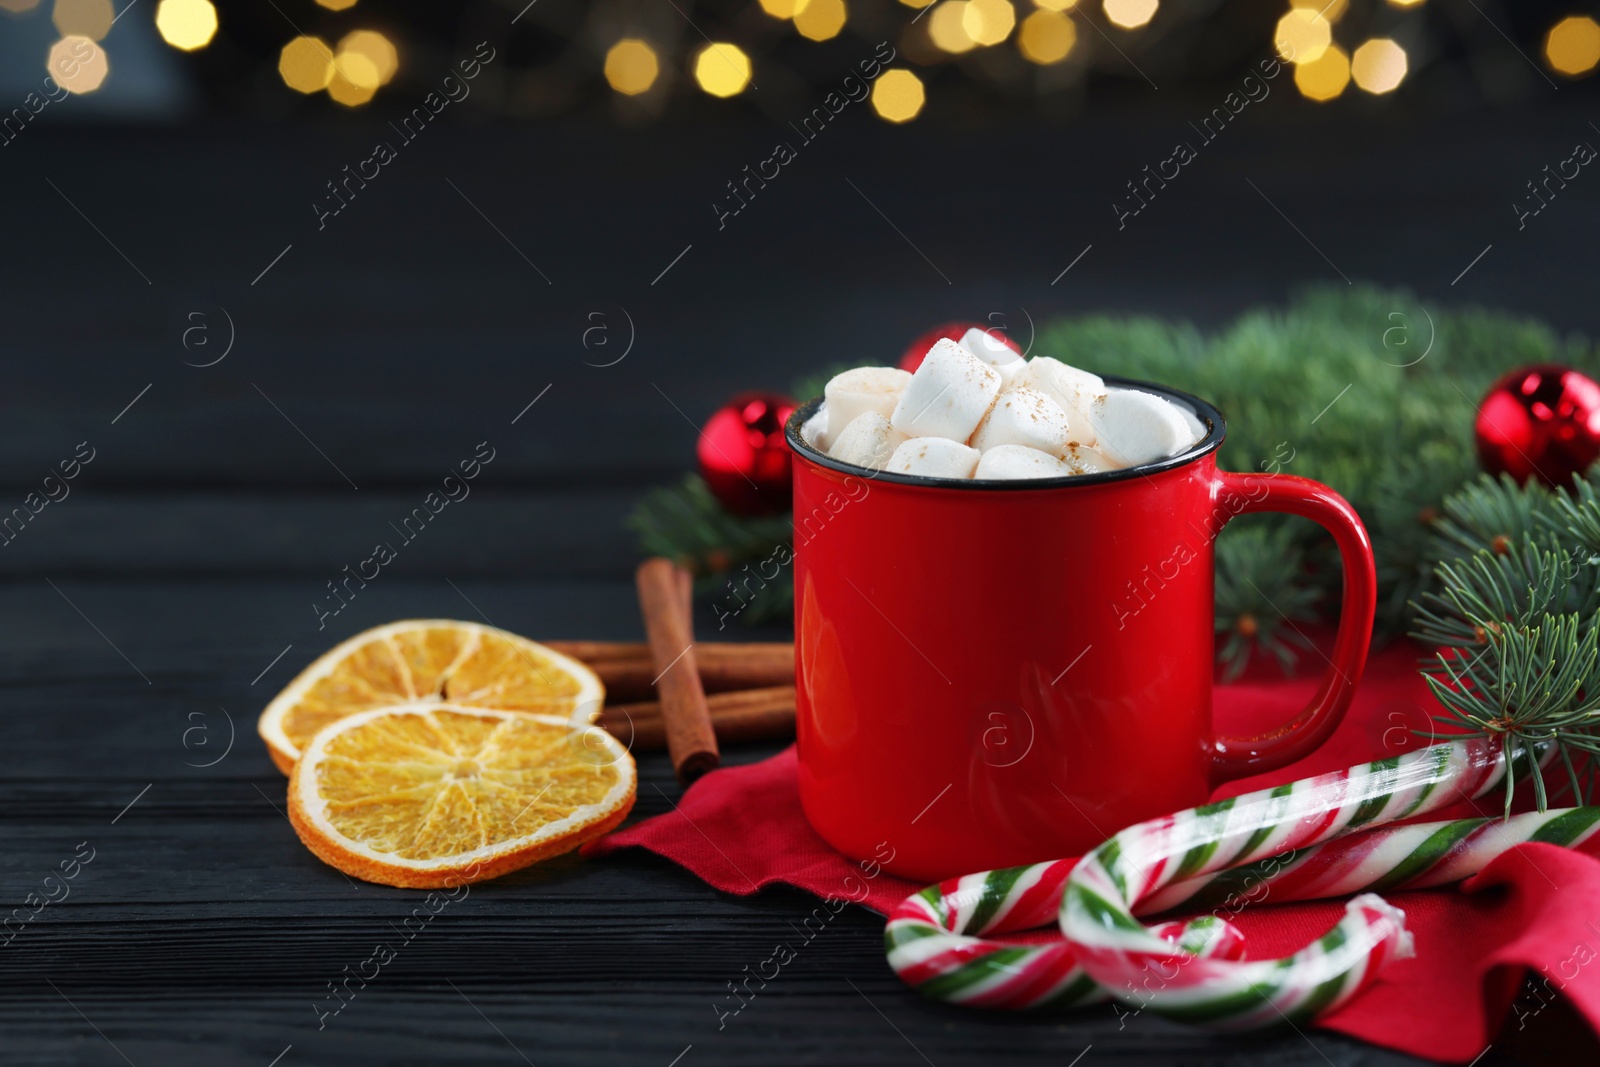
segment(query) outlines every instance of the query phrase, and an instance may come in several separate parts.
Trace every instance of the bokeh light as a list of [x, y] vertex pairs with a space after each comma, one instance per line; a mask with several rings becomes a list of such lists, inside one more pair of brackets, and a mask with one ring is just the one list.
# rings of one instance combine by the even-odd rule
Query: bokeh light
[[1143, 26], [1150, 22], [1158, 10], [1158, 0], [1103, 0], [1103, 10], [1108, 20], [1122, 29], [1135, 29]]
[[1069, 17], [1052, 9], [1040, 9], [1023, 19], [1018, 38], [1018, 46], [1023, 56], [1033, 63], [1044, 65], [1060, 62], [1071, 52], [1076, 40], [1075, 22]]
[[1425, 0], [1388, 0], [1389, 5], [1399, 8], [1408, 8], [1420, 5]]
[[1000, 44], [1009, 37], [1016, 24], [1015, 10], [1007, 0], [969, 0], [963, 12], [963, 24], [966, 35], [979, 45], [990, 46]]
[[377, 65], [366, 55], [359, 53], [339, 53], [333, 61], [334, 72], [327, 86], [328, 95], [338, 103], [351, 107], [363, 105], [373, 98], [381, 82], [381, 74]]
[[742, 92], [751, 79], [751, 64], [747, 55], [733, 43], [715, 42], [708, 45], [698, 53], [695, 64], [694, 75], [697, 82], [703, 90], [712, 95], [722, 98], [730, 97]]
[[975, 48], [977, 43], [966, 29], [965, 16], [969, 0], [943, 0], [929, 18], [929, 36], [937, 48], [951, 54], [960, 54]]
[[1335, 23], [1348, 10], [1348, 0], [1302, 0], [1290, 0], [1290, 9], [1309, 9], [1320, 14], [1330, 23]]
[[792, 18], [798, 8], [803, 4], [806, 0], [760, 0], [760, 7], [770, 16], [780, 19], [787, 19]]
[[161, 0], [156, 12], [155, 20], [158, 31], [169, 45], [184, 51], [193, 51], [207, 46], [215, 34], [218, 24], [215, 8], [208, 0]]
[[659, 74], [659, 61], [653, 48], [645, 41], [634, 38], [624, 38], [613, 45], [606, 55], [604, 69], [606, 80], [615, 91], [628, 95], [639, 95], [649, 90], [656, 81]]
[[1357, 48], [1351, 57], [1351, 76], [1359, 88], [1373, 94], [1387, 93], [1398, 87], [1406, 75], [1408, 67], [1407, 54], [1399, 44], [1392, 40], [1384, 38], [1376, 38], [1367, 41]]
[[1064, 12], [1075, 7], [1079, 0], [1033, 0], [1036, 7], [1041, 9], [1058, 12]]
[[925, 90], [922, 82], [912, 71], [904, 69], [891, 69], [882, 73], [875, 82], [871, 96], [871, 104], [878, 115], [892, 123], [903, 123], [915, 118], [925, 104]]
[[357, 30], [348, 34], [339, 41], [335, 62], [339, 64], [343, 55], [358, 54], [369, 60], [378, 71], [378, 85], [387, 85], [398, 70], [399, 62], [397, 49], [386, 36], [374, 30]]
[[319, 38], [310, 36], [301, 36], [293, 39], [281, 49], [278, 67], [281, 76], [287, 86], [302, 93], [311, 94], [327, 88], [334, 75], [333, 54], [326, 42]]
[[1332, 31], [1330, 23], [1313, 8], [1293, 8], [1276, 23], [1274, 42], [1280, 58], [1299, 64], [1315, 62], [1332, 43]]
[[83, 36], [95, 41], [102, 40], [109, 31], [115, 18], [115, 13], [110, 0], [55, 0], [52, 18], [57, 30], [64, 36]]
[[1600, 25], [1587, 16], [1571, 16], [1563, 19], [1552, 27], [1546, 38], [1544, 52], [1548, 65], [1557, 72], [1570, 77], [1586, 74], [1600, 62]]
[[1347, 55], [1336, 45], [1329, 45], [1315, 61], [1297, 64], [1295, 70], [1295, 84], [1302, 94], [1308, 98], [1320, 102], [1334, 99], [1342, 93], [1350, 79], [1350, 67]]
[[0, 9], [15, 14], [21, 14], [32, 10], [38, 6], [39, 0], [0, 0]]
[[915, 9], [921, 9], [929, 6], [936, 0], [898, 0], [903, 5]]
[[846, 23], [847, 11], [845, 0], [802, 0], [793, 16], [794, 26], [802, 36], [815, 41], [827, 40], [837, 35]]
[[315, 0], [318, 5], [328, 10], [337, 11], [344, 11], [354, 6], [357, 0]]
[[70, 35], [59, 40], [51, 47], [47, 61], [48, 73], [60, 87], [72, 93], [81, 94], [92, 92], [99, 88], [110, 71], [106, 52], [87, 36]]

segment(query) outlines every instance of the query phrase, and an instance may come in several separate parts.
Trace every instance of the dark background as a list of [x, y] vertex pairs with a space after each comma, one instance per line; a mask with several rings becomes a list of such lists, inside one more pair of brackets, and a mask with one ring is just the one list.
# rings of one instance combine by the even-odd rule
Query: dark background
[[[737, 389], [786, 386], [806, 371], [846, 360], [892, 362], [911, 337], [939, 321], [1001, 314], [1016, 332], [1063, 314], [1104, 310], [1186, 317], [1212, 327], [1307, 283], [1377, 282], [1433, 301], [1497, 305], [1588, 334], [1600, 329], [1593, 265], [1600, 180], [1585, 172], [1519, 232], [1511, 203], [1580, 141], [1600, 142], [1592, 84], [1545, 77], [1541, 35], [1567, 6], [1430, 1], [1416, 12], [1413, 76], [1392, 96], [1311, 104], [1283, 76], [1120, 232], [1111, 204], [1268, 51], [1277, 5], [1207, 6], [1144, 50], [1119, 37], [1157, 89], [1097, 45], [1079, 81], [1045, 92], [952, 64], [929, 69], [926, 113], [898, 128], [854, 104], [721, 231], [710, 203], [872, 45], [864, 34], [812, 46], [746, 4], [677, 4], [725, 38], [748, 32], [761, 90], [716, 102], [680, 81], [652, 115], [622, 110], [598, 77], [591, 9], [542, 0], [514, 27], [518, 5], [362, 4], [337, 16], [300, 2], [222, 4], [219, 39], [195, 56], [151, 51], [149, 96], [118, 104], [118, 33], [151, 35], [152, 0], [140, 0], [105, 43], [115, 72], [98, 93], [52, 105], [0, 151], [1, 233], [0, 504], [12, 508], [84, 440], [97, 451], [81, 477], [0, 552], [0, 902], [12, 909], [85, 839], [97, 852], [65, 902], [47, 907], [2, 952], [0, 1031], [15, 1062], [294, 1063], [991, 1063], [1001, 1059], [1141, 1063], [1395, 1063], [1403, 1058], [1322, 1031], [1217, 1039], [1143, 1015], [1121, 1030], [1109, 1009], [1021, 1019], [954, 1011], [919, 1000], [882, 963], [879, 917], [850, 908], [723, 1031], [711, 1006], [812, 904], [798, 892], [731, 899], [656, 858], [563, 859], [472, 889], [320, 1032], [312, 1005], [411, 909], [414, 893], [348, 881], [304, 851], [279, 812], [285, 787], [253, 733], [255, 714], [295, 672], [342, 637], [398, 617], [480, 618], [535, 638], [638, 638], [631, 570], [639, 554], [622, 521], [641, 493], [692, 468], [696, 426]], [[287, 13], [313, 33], [379, 25], [400, 39], [403, 73], [362, 111], [289, 93], [271, 70]], [[447, 111], [321, 231], [310, 204], [480, 39], [504, 48], [503, 84]], [[311, 604], [444, 474], [485, 439], [498, 451], [472, 490], [320, 633]], [[1533, 1060], [1572, 1039], [1571, 1022], [1556, 1008], [1499, 1038], [1482, 1063]], [[664, 756], [642, 757], [638, 817], [661, 813], [678, 793]], [[49, 46], [45, 8], [0, 26], [29, 57]], [[652, 27], [681, 19], [664, 1], [633, 6]], [[884, 3], [872, 17], [901, 28], [916, 12]], [[1356, 4], [1346, 19], [1399, 19], [1383, 5]], [[1083, 353], [1085, 365], [1115, 374], [1118, 353]], [[727, 753], [741, 762], [777, 749], [750, 745]], [[560, 102], [527, 85], [565, 85]]]

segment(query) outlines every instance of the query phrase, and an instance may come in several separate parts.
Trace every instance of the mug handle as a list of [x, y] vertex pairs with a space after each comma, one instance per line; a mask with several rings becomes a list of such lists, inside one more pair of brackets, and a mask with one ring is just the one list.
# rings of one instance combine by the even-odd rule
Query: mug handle
[[1213, 743], [1212, 784], [1277, 769], [1307, 756], [1331, 736], [1349, 707], [1366, 662], [1376, 607], [1376, 572], [1371, 542], [1361, 519], [1345, 499], [1326, 485], [1295, 475], [1216, 471], [1212, 486], [1213, 515], [1222, 515], [1212, 532], [1214, 537], [1236, 515], [1252, 512], [1285, 512], [1311, 519], [1332, 534], [1340, 553], [1344, 574], [1340, 618], [1334, 649], [1320, 688], [1307, 707], [1291, 722], [1258, 736], [1217, 738]]

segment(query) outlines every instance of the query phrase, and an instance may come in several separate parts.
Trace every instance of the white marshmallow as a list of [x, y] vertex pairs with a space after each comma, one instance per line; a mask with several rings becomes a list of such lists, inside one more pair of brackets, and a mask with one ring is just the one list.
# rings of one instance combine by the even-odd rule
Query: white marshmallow
[[919, 475], [934, 478], [970, 479], [982, 455], [979, 451], [964, 444], [943, 437], [915, 437], [906, 440], [896, 447], [885, 469], [894, 473]]
[[869, 411], [857, 416], [838, 436], [828, 453], [833, 458], [867, 468], [883, 470], [897, 446], [910, 438], [892, 428], [887, 418], [875, 411]]
[[1096, 441], [1090, 414], [1095, 402], [1104, 397], [1107, 391], [1103, 380], [1095, 375], [1070, 366], [1050, 357], [1036, 356], [1021, 369], [1014, 382], [1015, 387], [1029, 388], [1045, 394], [1055, 401], [1067, 414], [1069, 422], [1069, 439], [1084, 445], [1094, 445]]
[[1002, 392], [969, 441], [971, 446], [986, 452], [992, 448], [1004, 445], [1019, 445], [1060, 456], [1071, 438], [1069, 432], [1071, 424], [1068, 415], [1058, 403], [1044, 393], [1025, 387]]
[[967, 442], [1002, 390], [1000, 373], [952, 340], [941, 338], [932, 347], [900, 397], [890, 417], [892, 427], [912, 437], [943, 437], [955, 442]]
[[895, 409], [896, 404], [912, 377], [909, 372], [893, 367], [862, 367], [842, 372], [831, 379], [825, 387], [824, 396], [829, 415], [827, 427], [828, 440], [835, 441], [848, 425], [864, 412], [875, 411], [887, 419]]
[[802, 424], [800, 434], [803, 441], [821, 451], [827, 452], [829, 447], [827, 432], [828, 406], [825, 400], [815, 413]]
[[974, 327], [967, 330], [961, 339], [961, 345], [982, 361], [995, 368], [1002, 378], [1002, 389], [1009, 387], [1025, 365], [1023, 357], [992, 334], [982, 329]]
[[1190, 445], [1196, 443], [1205, 437], [1208, 431], [1206, 427], [1188, 405], [1175, 401], [1172, 406], [1176, 407], [1188, 426], [1191, 436]]
[[1157, 460], [1177, 453], [1193, 443], [1189, 426], [1175, 405], [1154, 394], [1130, 389], [1115, 389], [1091, 408], [1090, 418], [1097, 436], [1097, 447], [1114, 465], [1132, 466]]
[[1015, 444], [1002, 444], [984, 451], [977, 465], [974, 477], [978, 479], [1030, 479], [1062, 477], [1080, 473], [1054, 455], [1027, 446]]
[[1111, 462], [1106, 456], [1096, 449], [1088, 446], [1069, 444], [1064, 451], [1063, 456], [1065, 462], [1075, 474], [1091, 474], [1118, 469], [1117, 465]]

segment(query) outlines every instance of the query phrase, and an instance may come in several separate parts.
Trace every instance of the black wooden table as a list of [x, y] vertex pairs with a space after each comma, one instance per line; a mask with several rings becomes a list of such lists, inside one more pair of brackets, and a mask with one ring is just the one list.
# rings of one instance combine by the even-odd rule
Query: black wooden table
[[[1308, 115], [1236, 126], [1121, 231], [1111, 206], [1126, 179], [1165, 154], [1189, 116], [1091, 117], [1077, 126], [891, 130], [860, 115], [836, 125], [723, 230], [710, 206], [728, 180], [771, 148], [763, 125], [598, 134], [595, 128], [433, 128], [320, 229], [312, 203], [381, 131], [370, 119], [291, 128], [77, 129], [39, 121], [0, 158], [5, 338], [0, 364], [0, 518], [63, 491], [45, 476], [76, 453], [93, 456], [62, 496], [8, 527], [0, 552], [0, 896], [5, 908], [36, 908], [61, 864], [93, 858], [1, 948], [0, 1046], [9, 1062], [170, 1064], [597, 1063], [1206, 1063], [1385, 1064], [1411, 1061], [1323, 1031], [1216, 1039], [1145, 1015], [1123, 1024], [1107, 1009], [1025, 1019], [950, 1010], [918, 1000], [883, 965], [878, 916], [849, 908], [739, 1015], [720, 1025], [714, 1002], [812, 906], [796, 891], [737, 900], [642, 852], [587, 863], [570, 856], [477, 888], [430, 923], [337, 1015], [322, 1017], [330, 985], [396, 934], [416, 894], [347, 880], [304, 850], [283, 818], [284, 785], [253, 732], [259, 708], [305, 663], [342, 637], [387, 620], [427, 615], [480, 619], [535, 637], [638, 638], [626, 514], [640, 493], [691, 467], [695, 424], [739, 387], [784, 387], [800, 373], [847, 358], [886, 361], [930, 322], [1000, 313], [1015, 327], [1082, 309], [1139, 310], [1218, 322], [1299, 282], [1365, 279], [1542, 314], [1562, 328], [1600, 328], [1591, 270], [1598, 186], [1577, 186], [1520, 234], [1504, 203], [1586, 128], [1578, 101], [1568, 111], [1414, 125]], [[475, 484], [321, 631], [315, 604], [452, 466], [486, 440], [497, 457]], [[678, 792], [663, 755], [644, 755], [636, 819], [660, 813]], [[1569, 1032], [1553, 1011], [1526, 1034], [1507, 1034], [1482, 1062], [1506, 1062]], [[776, 751], [753, 745], [727, 753], [740, 762]]]

